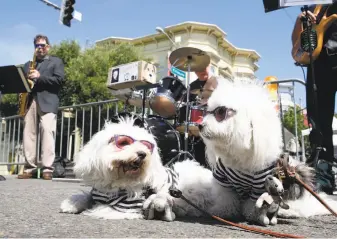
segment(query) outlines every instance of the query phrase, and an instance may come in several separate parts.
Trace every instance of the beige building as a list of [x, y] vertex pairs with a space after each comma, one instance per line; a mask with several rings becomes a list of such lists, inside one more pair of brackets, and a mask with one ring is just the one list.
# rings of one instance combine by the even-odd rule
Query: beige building
[[[158, 79], [168, 75], [169, 62], [168, 58], [171, 52], [180, 47], [192, 47], [200, 49], [207, 52], [211, 57], [211, 70], [213, 74], [228, 77], [232, 77], [236, 75], [241, 76], [247, 76], [255, 79], [255, 72], [259, 67], [256, 62], [260, 59], [260, 55], [255, 50], [240, 48], [236, 47], [226, 39], [227, 34], [216, 25], [196, 22], [185, 22], [175, 25], [166, 27], [163, 29], [159, 27], [156, 28], [156, 33], [142, 37], [134, 38], [109, 37], [101, 40], [95, 41], [97, 45], [104, 43], [110, 43], [129, 42], [142, 49], [144, 55], [151, 57], [158, 68]], [[196, 79], [196, 75], [191, 72], [191, 82]]]

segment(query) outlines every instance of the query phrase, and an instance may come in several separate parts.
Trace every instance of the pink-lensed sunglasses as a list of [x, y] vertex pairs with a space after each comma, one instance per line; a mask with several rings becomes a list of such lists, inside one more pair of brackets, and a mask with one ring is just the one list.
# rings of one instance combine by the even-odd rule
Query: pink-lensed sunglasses
[[[114, 139], [115, 144], [119, 149], [123, 149], [124, 147], [132, 144], [136, 142], [137, 141], [141, 143], [147, 147], [150, 151], [152, 153], [155, 145], [150, 142], [145, 140], [136, 140], [133, 138], [129, 136], [123, 135], [114, 135], [114, 137], [112, 139]], [[109, 141], [111, 142], [113, 140]]]

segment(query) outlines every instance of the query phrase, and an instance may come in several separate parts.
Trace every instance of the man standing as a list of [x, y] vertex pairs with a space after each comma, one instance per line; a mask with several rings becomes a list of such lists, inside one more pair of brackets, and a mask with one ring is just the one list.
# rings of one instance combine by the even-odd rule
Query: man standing
[[[314, 151], [307, 163], [313, 165], [318, 162], [313, 162], [316, 145], [321, 145], [326, 149], [321, 151], [320, 150], [319, 159], [329, 162], [321, 164], [317, 169], [317, 188], [331, 194], [333, 192], [335, 185], [334, 175], [332, 170], [331, 163], [335, 161], [334, 157], [333, 136], [332, 124], [334, 115], [335, 101], [335, 95], [337, 88], [337, 23], [334, 21], [324, 34], [323, 47], [319, 56], [314, 62], [314, 72], [315, 82], [317, 89], [317, 98], [315, 99], [313, 92], [313, 79], [311, 66], [309, 65], [307, 69], [306, 95], [307, 97], [307, 109], [309, 121], [313, 127], [309, 137], [312, 149]], [[324, 13], [337, 8], [337, 2], [332, 5], [324, 5], [317, 15], [313, 14], [316, 5], [310, 6], [308, 13], [310, 21], [315, 24], [318, 24]], [[292, 34], [292, 41], [293, 46], [299, 38], [303, 28], [301, 20], [305, 15], [305, 12], [298, 15]], [[314, 113], [317, 108], [317, 114]], [[326, 10], [330, 7], [330, 10]]]
[[48, 36], [38, 35], [34, 39], [34, 48], [37, 49], [36, 58], [36, 65], [33, 71], [29, 69], [30, 62], [27, 62], [24, 67], [25, 72], [28, 76], [28, 79], [32, 80], [34, 83], [31, 94], [32, 100], [24, 119], [23, 142], [24, 153], [26, 162], [23, 174], [18, 176], [18, 178], [23, 179], [32, 178], [33, 173], [37, 168], [36, 162], [37, 158], [36, 149], [37, 134], [38, 124], [41, 132], [41, 148], [42, 172], [42, 178], [48, 180], [52, 179], [53, 167], [52, 167], [55, 157], [55, 145], [56, 127], [57, 113], [59, 105], [59, 99], [58, 94], [64, 79], [64, 64], [60, 58], [48, 55], [50, 47]]

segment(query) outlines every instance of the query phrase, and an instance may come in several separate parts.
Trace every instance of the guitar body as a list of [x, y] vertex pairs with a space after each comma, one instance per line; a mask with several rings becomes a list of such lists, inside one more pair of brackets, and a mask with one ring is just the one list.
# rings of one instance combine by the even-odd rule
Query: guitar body
[[[317, 44], [316, 48], [312, 51], [312, 60], [315, 61], [318, 57], [320, 54], [323, 47], [323, 45], [324, 35], [326, 31], [337, 18], [337, 14], [333, 14], [327, 17], [325, 11], [325, 13], [322, 18], [318, 24], [312, 24], [311, 28], [316, 31], [317, 37]], [[310, 59], [309, 52], [304, 51], [301, 46], [301, 33], [305, 30], [302, 30], [298, 35], [297, 39], [294, 44], [291, 52], [293, 59], [297, 62], [301, 64], [307, 65], [310, 64]], [[314, 12], [315, 15], [319, 12], [322, 6], [323, 5], [317, 5]]]

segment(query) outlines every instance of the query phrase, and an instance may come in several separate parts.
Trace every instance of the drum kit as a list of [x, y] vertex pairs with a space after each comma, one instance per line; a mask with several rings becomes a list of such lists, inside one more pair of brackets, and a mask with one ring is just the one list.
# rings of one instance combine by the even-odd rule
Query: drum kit
[[[203, 82], [198, 80], [190, 84], [190, 72], [200, 72], [205, 70], [210, 63], [210, 57], [203, 51], [199, 49], [190, 47], [183, 47], [173, 51], [170, 55], [169, 60], [172, 66], [188, 73], [184, 84], [180, 79], [174, 76], [167, 76], [161, 79], [157, 86], [142, 87], [143, 92], [142, 97], [142, 116], [137, 115], [125, 112], [120, 113], [112, 118], [117, 123], [120, 116], [132, 115], [136, 119], [135, 124], [146, 129], [157, 138], [157, 143], [161, 153], [163, 164], [169, 166], [177, 161], [184, 160], [188, 157], [195, 159], [203, 165], [207, 166], [205, 158], [204, 145], [199, 135], [199, 131], [198, 124], [200, 124], [205, 113], [205, 103], [201, 100], [209, 97], [213, 89]], [[145, 118], [145, 107], [149, 107], [156, 115], [147, 115]], [[132, 96], [126, 102], [140, 106]], [[150, 93], [145, 92], [150, 89]], [[184, 147], [181, 146], [184, 142]]]

